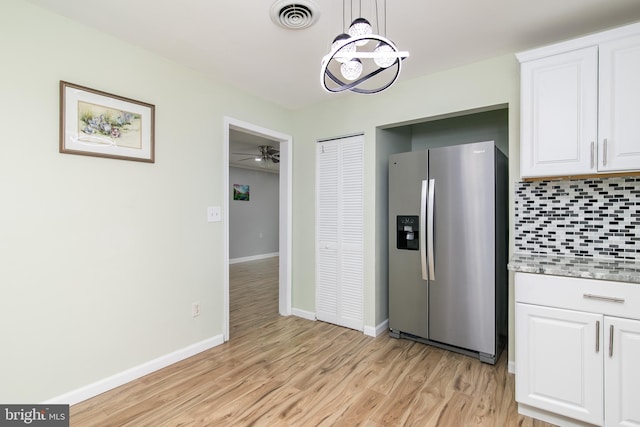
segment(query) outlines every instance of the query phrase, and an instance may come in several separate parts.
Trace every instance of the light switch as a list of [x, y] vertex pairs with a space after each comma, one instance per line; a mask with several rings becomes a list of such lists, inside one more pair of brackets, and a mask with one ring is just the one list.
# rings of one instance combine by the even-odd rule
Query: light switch
[[221, 221], [221, 208], [218, 206], [209, 206], [211, 207], [207, 207], [207, 222], [217, 222]]

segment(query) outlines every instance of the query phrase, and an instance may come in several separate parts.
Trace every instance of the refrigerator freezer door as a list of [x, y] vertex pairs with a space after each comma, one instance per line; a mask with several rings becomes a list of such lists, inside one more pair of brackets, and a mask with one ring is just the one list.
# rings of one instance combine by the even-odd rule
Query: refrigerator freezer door
[[491, 355], [496, 353], [495, 332], [495, 147], [492, 141], [431, 149], [429, 153], [430, 178], [435, 183], [434, 212], [434, 236], [435, 279], [429, 282], [429, 340]]
[[[424, 234], [425, 224], [424, 214], [426, 210], [421, 202], [423, 183], [428, 177], [428, 151], [420, 151], [391, 155], [389, 163], [389, 326], [392, 331], [411, 334], [426, 339], [428, 332], [428, 282], [422, 278], [422, 270], [425, 248]], [[398, 229], [398, 217], [402, 218], [418, 217], [418, 250], [407, 250], [398, 247], [398, 234], [403, 231]]]

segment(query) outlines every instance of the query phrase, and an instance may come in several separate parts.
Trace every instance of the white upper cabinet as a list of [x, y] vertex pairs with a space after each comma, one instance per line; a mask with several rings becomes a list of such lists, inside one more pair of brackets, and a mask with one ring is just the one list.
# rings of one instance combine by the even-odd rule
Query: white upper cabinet
[[591, 47], [523, 63], [521, 67], [521, 176], [526, 177], [582, 174], [596, 172], [595, 155], [595, 144], [597, 136], [597, 64], [598, 52], [596, 46]]
[[522, 178], [533, 177], [580, 175], [640, 170], [640, 23], [518, 54], [521, 65], [521, 174]]
[[600, 63], [599, 74], [599, 150], [598, 154], [600, 171], [611, 171], [634, 170], [640, 169], [640, 35], [600, 44], [599, 49], [599, 59]]

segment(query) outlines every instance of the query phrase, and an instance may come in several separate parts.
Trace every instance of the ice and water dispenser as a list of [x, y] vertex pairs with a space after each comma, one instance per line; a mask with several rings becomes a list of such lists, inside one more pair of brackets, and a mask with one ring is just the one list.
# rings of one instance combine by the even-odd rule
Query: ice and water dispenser
[[419, 250], [419, 216], [397, 216], [397, 249], [408, 250]]

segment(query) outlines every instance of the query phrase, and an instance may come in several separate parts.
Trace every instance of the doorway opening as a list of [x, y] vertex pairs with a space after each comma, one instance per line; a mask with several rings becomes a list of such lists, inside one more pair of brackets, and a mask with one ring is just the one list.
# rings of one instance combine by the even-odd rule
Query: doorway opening
[[[292, 142], [291, 136], [232, 118], [225, 117], [224, 129], [225, 133], [225, 140], [223, 157], [224, 167], [224, 196], [223, 210], [225, 242], [224, 246], [224, 341], [228, 341], [230, 337], [229, 265], [230, 261], [230, 203], [232, 195], [232, 185], [237, 183], [230, 182], [230, 161], [233, 156], [237, 160], [237, 156], [232, 155], [232, 140], [235, 136], [244, 135], [244, 143], [255, 144], [255, 150], [251, 151], [247, 151], [251, 146], [240, 147], [250, 155], [240, 166], [250, 169], [246, 163], [253, 163], [252, 168], [259, 162], [257, 158], [262, 157], [264, 170], [277, 164], [279, 170], [278, 187], [279, 200], [278, 205], [278, 296], [278, 311], [280, 315], [291, 315], [291, 247], [292, 181], [292, 158], [291, 154]], [[277, 150], [277, 162], [275, 158]], [[252, 158], [254, 151], [256, 155]]]

